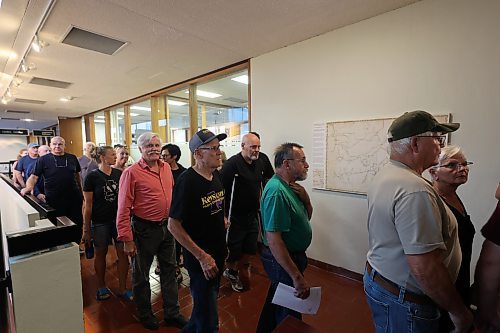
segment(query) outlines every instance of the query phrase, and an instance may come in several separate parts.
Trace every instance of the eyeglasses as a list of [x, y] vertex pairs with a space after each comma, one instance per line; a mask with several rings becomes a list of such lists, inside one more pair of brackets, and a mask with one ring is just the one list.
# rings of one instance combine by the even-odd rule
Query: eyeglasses
[[164, 159], [168, 158], [171, 156], [168, 154], [163, 154], [160, 156]]
[[432, 138], [438, 141], [441, 147], [444, 147], [446, 143], [446, 136], [444, 135], [438, 135], [440, 136], [432, 135], [418, 135], [415, 137], [425, 137]]
[[68, 161], [66, 156], [65, 160], [65, 165], [58, 165], [57, 160], [54, 156], [52, 156], [54, 160], [55, 163], [55, 167], [58, 168], [66, 168], [68, 165]]
[[206, 147], [200, 147], [196, 149], [205, 150], [219, 151], [221, 147], [220, 145], [216, 145], [218, 146]]
[[459, 167], [463, 167], [468, 169], [468, 166], [473, 164], [474, 163], [470, 161], [467, 161], [463, 162], [451, 162], [447, 164], [438, 166], [438, 167], [442, 167], [454, 170], [457, 170], [461, 168]]

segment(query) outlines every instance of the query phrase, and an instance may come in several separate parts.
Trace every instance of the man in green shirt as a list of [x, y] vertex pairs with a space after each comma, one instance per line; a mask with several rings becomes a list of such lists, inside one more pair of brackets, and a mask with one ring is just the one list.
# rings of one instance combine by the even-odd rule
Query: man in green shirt
[[257, 329], [257, 333], [265, 333], [273, 331], [278, 324], [289, 314], [301, 320], [301, 313], [271, 303], [277, 287], [280, 282], [294, 287], [296, 296], [304, 299], [309, 296], [310, 285], [304, 278], [303, 273], [307, 265], [307, 258], [305, 252], [311, 242], [312, 236], [312, 229], [309, 221], [313, 210], [309, 196], [304, 187], [295, 182], [306, 179], [309, 166], [301, 145], [294, 143], [286, 143], [279, 146], [275, 152], [275, 165], [276, 173], [269, 181], [264, 189], [261, 201], [264, 246], [261, 252], [261, 260], [271, 283], [261, 314]]

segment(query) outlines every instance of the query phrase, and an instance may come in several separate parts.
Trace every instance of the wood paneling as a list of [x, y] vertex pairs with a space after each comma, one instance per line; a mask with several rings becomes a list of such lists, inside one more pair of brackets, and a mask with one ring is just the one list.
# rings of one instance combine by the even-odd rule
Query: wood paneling
[[130, 114], [130, 105], [125, 105], [124, 108], [124, 136], [125, 144], [127, 147], [131, 147], [132, 143], [131, 121]]
[[104, 111], [105, 121], [105, 135], [106, 145], [111, 145], [112, 141], [111, 134], [111, 117], [110, 110], [106, 110]]
[[87, 141], [96, 142], [95, 130], [94, 115], [95, 114], [89, 114], [84, 116], [85, 130], [86, 139], [84, 140]]
[[60, 136], [65, 139], [66, 146], [65, 151], [73, 154], [77, 156], [82, 156], [83, 152], [83, 143], [82, 126], [82, 122], [81, 118], [68, 118], [66, 119], [59, 119], [59, 124]]

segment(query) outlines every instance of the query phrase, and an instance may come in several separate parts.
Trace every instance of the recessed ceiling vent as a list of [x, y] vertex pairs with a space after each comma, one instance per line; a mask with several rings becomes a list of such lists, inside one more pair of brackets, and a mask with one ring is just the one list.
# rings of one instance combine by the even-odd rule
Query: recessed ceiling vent
[[5, 120], [9, 120], [18, 121], [21, 119], [19, 118], [4, 117], [1, 117], [0, 119]]
[[30, 81], [31, 84], [33, 84], [51, 87], [59, 88], [63, 89], [67, 89], [73, 83], [61, 81], [43, 78], [35, 77], [33, 77]]
[[46, 103], [46, 101], [36, 100], [29, 99], [15, 98], [14, 102], [20, 103], [37, 104], [41, 105]]
[[71, 28], [67, 35], [63, 39], [62, 43], [98, 52], [109, 55], [113, 55], [115, 53], [127, 43], [122, 41], [101, 35], [85, 30], [75, 27], [71, 27]]
[[[14, 110], [6, 110], [5, 113], [9, 113], [22, 114], [27, 114], [31, 113], [30, 111]], [[3, 119], [5, 119], [4, 117]]]
[[242, 104], [247, 103], [247, 100], [245, 100], [233, 97], [227, 97], [229, 98], [225, 98], [224, 100], [235, 103], [239, 103]]

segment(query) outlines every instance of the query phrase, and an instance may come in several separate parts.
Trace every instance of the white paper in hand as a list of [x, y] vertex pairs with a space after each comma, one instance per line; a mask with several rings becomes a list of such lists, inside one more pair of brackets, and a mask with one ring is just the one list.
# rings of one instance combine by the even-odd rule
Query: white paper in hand
[[321, 287], [316, 287], [310, 288], [310, 296], [306, 299], [300, 299], [294, 295], [295, 288], [289, 286], [281, 283], [279, 283], [273, 298], [272, 303], [278, 305], [282, 306], [301, 313], [306, 314], [316, 314], [319, 308], [321, 299]]

